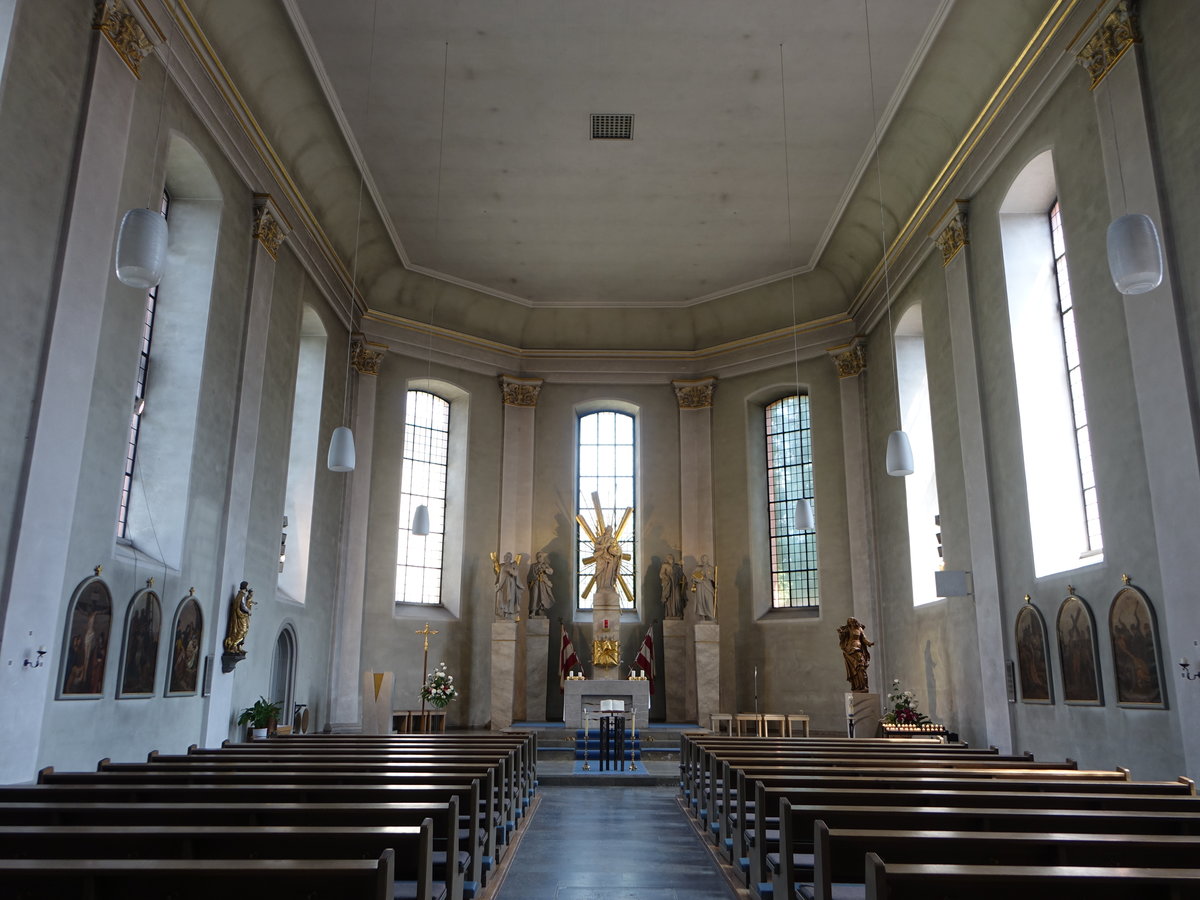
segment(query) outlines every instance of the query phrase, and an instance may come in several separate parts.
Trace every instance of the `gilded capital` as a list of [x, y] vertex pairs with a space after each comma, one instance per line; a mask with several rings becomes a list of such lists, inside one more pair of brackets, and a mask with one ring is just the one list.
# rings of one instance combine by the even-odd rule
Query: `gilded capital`
[[264, 248], [274, 261], [277, 257], [278, 250], [290, 230], [287, 222], [269, 194], [254, 194], [254, 215], [253, 236]]
[[537, 378], [525, 378], [514, 376], [505, 375], [500, 378], [504, 406], [525, 407], [536, 407], [544, 380]]
[[860, 375], [866, 368], [865, 346], [858, 337], [849, 344], [829, 349], [828, 352], [836, 368], [839, 378], [851, 378]]
[[1132, 0], [1121, 0], [1077, 55], [1077, 60], [1087, 71], [1091, 78], [1091, 89], [1095, 88], [1131, 46], [1141, 42], [1138, 20]]
[[969, 242], [966, 209], [958, 209], [953, 215], [935, 239], [936, 243], [942, 254], [944, 267], [948, 265]]
[[152, 49], [152, 44], [141, 25], [128, 9], [122, 0], [99, 0], [96, 5], [96, 12], [93, 24], [93, 28], [101, 32], [135, 76], [140, 78], [140, 64]]
[[352, 340], [351, 347], [350, 363], [356, 372], [361, 375], [377, 376], [386, 351], [386, 345], [365, 340], [362, 335], [355, 335]]
[[716, 377], [708, 377], [703, 379], [683, 380], [675, 380], [671, 382], [676, 394], [679, 409], [683, 410], [706, 409], [712, 407], [716, 384]]

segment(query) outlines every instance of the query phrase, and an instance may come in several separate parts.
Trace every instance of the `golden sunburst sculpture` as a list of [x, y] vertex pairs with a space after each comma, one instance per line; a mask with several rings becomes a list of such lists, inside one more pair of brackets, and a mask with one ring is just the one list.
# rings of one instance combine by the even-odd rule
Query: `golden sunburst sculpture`
[[630, 518], [633, 508], [627, 507], [616, 530], [606, 524], [597, 491], [591, 494], [597, 523], [594, 531], [581, 514], [576, 516], [576, 520], [592, 542], [594, 548], [593, 555], [582, 560], [583, 564], [596, 566], [582, 593], [585, 600], [597, 582], [601, 589], [619, 584], [628, 601], [633, 604], [632, 592], [620, 569], [621, 561], [632, 559], [630, 554], [621, 552], [619, 539]]

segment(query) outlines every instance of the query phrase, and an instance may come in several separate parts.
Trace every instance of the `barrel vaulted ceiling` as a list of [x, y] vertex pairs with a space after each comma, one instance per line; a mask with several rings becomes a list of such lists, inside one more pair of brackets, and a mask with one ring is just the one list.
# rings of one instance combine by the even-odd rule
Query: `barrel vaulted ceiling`
[[[692, 349], [788, 325], [787, 274], [794, 273], [801, 322], [842, 317], [880, 261], [881, 188], [884, 230], [894, 238], [1044, 24], [1066, 0], [837, 0], [588, 0], [189, 0], [193, 17], [372, 310], [420, 322], [441, 302], [438, 321], [465, 334], [493, 337], [513, 346], [646, 347]], [[632, 140], [591, 140], [591, 114], [632, 114]], [[682, 316], [673, 335], [647, 334], [644, 327], [676, 308]], [[881, 171], [873, 158], [876, 123], [882, 138]], [[624, 331], [604, 310], [623, 309]]]

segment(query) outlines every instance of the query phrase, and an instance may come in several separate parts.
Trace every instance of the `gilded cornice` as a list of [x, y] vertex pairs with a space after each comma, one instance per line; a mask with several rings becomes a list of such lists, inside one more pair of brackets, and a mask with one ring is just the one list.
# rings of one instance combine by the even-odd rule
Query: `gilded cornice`
[[676, 394], [679, 409], [684, 410], [706, 409], [712, 407], [717, 378], [713, 377], [693, 380], [675, 380], [671, 382]]
[[523, 407], [536, 407], [544, 379], [536, 378], [525, 378], [514, 376], [502, 375], [500, 381], [504, 406]]
[[935, 239], [935, 243], [941, 251], [943, 260], [943, 267], [947, 266], [969, 242], [967, 222], [967, 214], [965, 204], [958, 204], [953, 213]]
[[831, 348], [828, 352], [834, 364], [839, 378], [850, 378], [859, 376], [866, 368], [865, 346], [858, 337], [848, 346]]
[[98, 0], [93, 28], [100, 31], [134, 75], [140, 79], [140, 64], [153, 48], [152, 44], [141, 25], [121, 0]]
[[368, 341], [361, 335], [355, 335], [352, 341], [351, 348], [350, 362], [355, 371], [361, 375], [377, 376], [387, 348], [384, 344]]
[[1077, 60], [1087, 71], [1091, 78], [1091, 88], [1095, 89], [1121, 57], [1135, 44], [1142, 42], [1134, 5], [1130, 0], [1121, 0], [1077, 55]]
[[277, 258], [278, 249], [287, 236], [289, 230], [286, 226], [284, 220], [269, 194], [255, 194], [255, 201], [253, 234], [273, 260]]

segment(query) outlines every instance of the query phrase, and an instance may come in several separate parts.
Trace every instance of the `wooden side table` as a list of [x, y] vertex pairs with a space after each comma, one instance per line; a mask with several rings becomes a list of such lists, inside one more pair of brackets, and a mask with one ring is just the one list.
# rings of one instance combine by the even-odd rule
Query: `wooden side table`
[[733, 737], [733, 718], [731, 714], [718, 713], [710, 714], [710, 730], [716, 734], [721, 734], [723, 729], [725, 734]]
[[411, 711], [407, 710], [393, 710], [392, 717], [392, 732], [401, 734], [408, 733], [410, 728], [411, 716]]
[[810, 717], [806, 714], [790, 714], [786, 716], [786, 736], [791, 737], [795, 736], [795, 726], [799, 725], [803, 727], [803, 737], [809, 737]]
[[737, 736], [744, 736], [743, 726], [753, 726], [755, 736], [762, 736], [762, 720], [760, 715], [756, 713], [739, 713], [734, 716], [734, 720]]
[[760, 728], [762, 736], [767, 737], [771, 736], [771, 725], [778, 725], [778, 737], [786, 737], [786, 716], [779, 714], [762, 714]]

